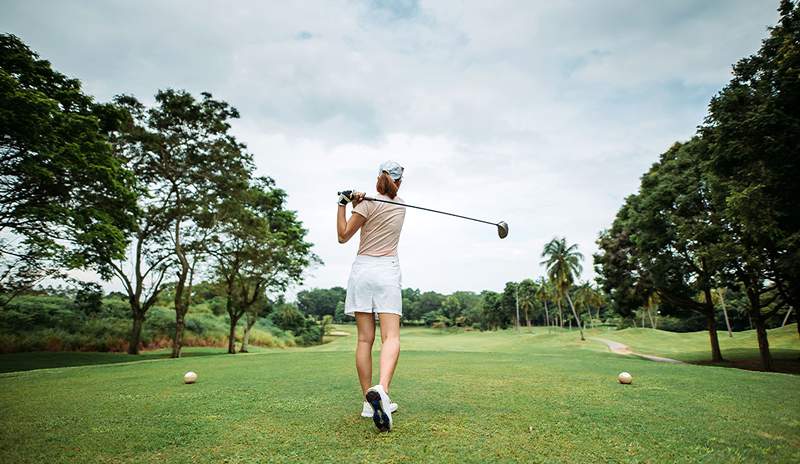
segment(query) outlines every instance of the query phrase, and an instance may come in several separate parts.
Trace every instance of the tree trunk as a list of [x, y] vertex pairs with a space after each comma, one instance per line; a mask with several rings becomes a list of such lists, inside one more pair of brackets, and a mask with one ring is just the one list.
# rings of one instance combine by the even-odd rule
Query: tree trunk
[[544, 303], [546, 320], [546, 324], [549, 328], [551, 324], [550, 322], [549, 313], [547, 302], [545, 299]]
[[[173, 239], [175, 244], [174, 248], [175, 254], [178, 258], [180, 269], [178, 273], [178, 280], [175, 287], [174, 307], [176, 314], [176, 332], [173, 341], [172, 357], [177, 358], [180, 356], [185, 314], [188, 312], [188, 302], [184, 295], [186, 283], [190, 268], [190, 266], [181, 244], [181, 217], [175, 218], [175, 227]], [[178, 196], [176, 201], [180, 201], [180, 196]]]
[[563, 317], [563, 313], [562, 311], [560, 299], [558, 300], [557, 301], [558, 311], [559, 317], [558, 315], [559, 323], [560, 327], [563, 328], [564, 324]]
[[581, 340], [585, 342], [585, 339], [581, 322], [578, 316], [568, 292], [566, 294], [567, 300], [574, 316], [577, 324], [580, 331]]
[[176, 310], [176, 326], [175, 335], [173, 340], [173, 344], [171, 358], [179, 358], [181, 355], [182, 343], [183, 333], [184, 335], [185, 321], [184, 316]]
[[144, 315], [139, 312], [133, 313], [133, 324], [129, 340], [128, 351], [127, 349], [128, 354], [138, 355], [141, 342], [141, 332], [144, 320]]
[[249, 339], [252, 327], [254, 326], [257, 321], [257, 317], [253, 317], [248, 313], [246, 317], [246, 322], [245, 329], [241, 346], [240, 352], [244, 353], [248, 352]]
[[719, 295], [725, 321], [728, 333], [729, 333], [729, 337], [733, 337], [731, 326], [730, 324], [728, 315], [724, 298], [724, 288], [723, 291], [718, 291], [718, 295]]
[[229, 335], [228, 354], [236, 354], [235, 344], [236, 328], [238, 324], [238, 319], [231, 318]]
[[655, 329], [656, 327], [655, 321], [654, 321], [652, 308], [653, 307], [649, 306], [647, 308], [647, 315], [651, 323], [651, 328]]
[[782, 323], [781, 327], [785, 327], [786, 324], [792, 312], [793, 308], [790, 307], [787, 312], [785, 317]]
[[747, 291], [750, 306], [748, 310], [750, 317], [751, 323], [755, 325], [760, 355], [762, 363], [762, 368], [766, 371], [773, 371], [774, 369], [765, 325], [761, 311], [760, 297], [757, 290], [748, 288]]
[[715, 309], [710, 288], [705, 288], [703, 291], [705, 298], [705, 313], [707, 321], [707, 329], [709, 333], [712, 355], [712, 362], [720, 362], [724, 360], [721, 353], [716, 326]]
[[711, 346], [712, 356], [712, 362], [719, 362], [724, 360], [721, 353], [716, 326], [716, 321], [712, 310], [711, 312], [707, 313], [707, 327], [709, 334]]
[[773, 371], [774, 369], [773, 363], [770, 351], [766, 329], [760, 310], [758, 314], [753, 316], [756, 328], [760, 355], [762, 362], [762, 366], [765, 371]]

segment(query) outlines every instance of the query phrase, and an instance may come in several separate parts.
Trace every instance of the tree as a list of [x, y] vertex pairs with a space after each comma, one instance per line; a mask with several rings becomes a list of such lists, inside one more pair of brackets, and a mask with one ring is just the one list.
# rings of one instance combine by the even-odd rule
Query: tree
[[545, 311], [545, 322], [548, 327], [552, 326], [548, 308], [548, 302], [551, 298], [552, 293], [550, 284], [544, 277], [540, 277], [538, 283], [537, 289], [535, 295], [537, 299], [543, 303]]
[[101, 312], [103, 304], [103, 293], [102, 288], [99, 284], [92, 282], [80, 282], [74, 298], [74, 305], [76, 309], [86, 316], [95, 316]]
[[[197, 268], [205, 257], [205, 245], [216, 224], [220, 207], [226, 198], [245, 187], [251, 168], [250, 156], [229, 132], [229, 120], [238, 117], [238, 112], [226, 103], [215, 100], [206, 92], [199, 101], [185, 91], [166, 90], [157, 92], [154, 107], [147, 109], [131, 95], [116, 97], [117, 106], [128, 115], [127, 123], [115, 138], [118, 154], [136, 174], [140, 208], [144, 211], [134, 245], [133, 272], [131, 276], [119, 265], [115, 272], [129, 291], [135, 327], [156, 299], [168, 268], [177, 266], [173, 297], [176, 319], [172, 356], [180, 357], [186, 314], [191, 303], [192, 287]], [[147, 275], [153, 273], [148, 297], [142, 298]]]
[[733, 79], [710, 103], [708, 116], [700, 132], [710, 145], [704, 159], [708, 168], [710, 191], [728, 227], [728, 243], [729, 269], [745, 287], [748, 296], [750, 316], [756, 327], [763, 368], [772, 370], [772, 363], [764, 320], [786, 303], [796, 308], [800, 305], [800, 202], [798, 151], [800, 143], [800, 87], [796, 71], [800, 66], [800, 4], [787, 0], [782, 0], [779, 7], [780, 19], [757, 53], [741, 60], [733, 68]]
[[214, 273], [222, 283], [226, 300], [226, 310], [230, 318], [230, 327], [228, 353], [235, 354], [235, 327], [243, 315], [267, 292], [283, 292], [290, 284], [302, 282], [302, 273], [307, 266], [320, 260], [311, 251], [311, 244], [305, 241], [306, 231], [296, 216], [296, 212], [285, 209], [286, 194], [269, 178], [258, 178], [246, 189], [225, 202], [221, 209], [220, 228], [210, 239], [212, 246], [209, 251], [214, 258]]
[[718, 302], [723, 312], [725, 322], [729, 337], [733, 337], [730, 321], [728, 314], [727, 307], [725, 299], [726, 288], [716, 288], [712, 294], [714, 300], [715, 306]]
[[342, 323], [346, 321], [345, 306], [344, 301], [339, 301], [336, 306], [333, 319], [333, 323]]
[[555, 238], [546, 244], [541, 255], [545, 259], [540, 263], [546, 266], [548, 276], [557, 295], [562, 298], [566, 298], [578, 326], [580, 332], [581, 340], [585, 340], [582, 325], [569, 294], [569, 289], [580, 274], [583, 266], [579, 263], [583, 260], [583, 255], [577, 251], [577, 244], [567, 245], [565, 238]]
[[519, 322], [517, 319], [517, 283], [513, 282], [507, 282], [503, 291], [501, 300], [503, 327], [505, 327], [506, 321], [508, 325], [513, 325], [518, 328]]
[[145, 107], [135, 98], [127, 96], [117, 96], [114, 102], [117, 108], [124, 116], [121, 124], [111, 135], [115, 155], [129, 169], [136, 172], [135, 183], [136, 205], [140, 212], [137, 218], [137, 225], [132, 236], [130, 251], [127, 257], [128, 265], [112, 256], [106, 257], [115, 277], [120, 281], [124, 288], [131, 311], [132, 325], [128, 343], [128, 354], [139, 354], [141, 332], [147, 313], [157, 301], [162, 290], [162, 285], [172, 254], [168, 244], [167, 229], [169, 222], [167, 213], [172, 200], [171, 196], [159, 197], [157, 187], [159, 180], [158, 171], [155, 167], [157, 158], [152, 156], [149, 148], [151, 135], [145, 128]]
[[481, 304], [483, 317], [482, 324], [482, 329], [492, 329], [505, 328], [509, 322], [505, 316], [502, 305], [502, 294], [491, 291], [483, 291], [481, 294]]
[[636, 309], [645, 305], [649, 296], [655, 292], [650, 274], [642, 261], [633, 239], [635, 235], [631, 225], [631, 215], [635, 214], [635, 206], [638, 200], [637, 195], [632, 195], [626, 198], [625, 202], [616, 215], [611, 228], [602, 232], [596, 242], [600, 251], [593, 256], [595, 271], [603, 292], [608, 298], [614, 312], [623, 317], [631, 317]]
[[273, 309], [274, 303], [264, 296], [260, 296], [256, 302], [248, 307], [245, 313], [245, 328], [242, 340], [240, 352], [248, 353], [250, 335], [253, 327], [261, 317], [267, 316]]
[[226, 198], [245, 188], [251, 171], [251, 159], [243, 147], [230, 132], [230, 120], [240, 117], [238, 111], [223, 101], [214, 100], [211, 94], [204, 92], [200, 101], [187, 92], [171, 90], [156, 93], [156, 106], [148, 112], [148, 128], [155, 134], [151, 139], [152, 150], [158, 160], [156, 165], [164, 192], [173, 199], [168, 211], [170, 223], [170, 239], [178, 266], [174, 298], [176, 317], [176, 332], [173, 341], [173, 357], [180, 357], [185, 318], [191, 303], [193, 278], [196, 264], [204, 255], [204, 245], [216, 224], [216, 219]]
[[456, 321], [462, 317], [463, 312], [464, 308], [462, 302], [457, 296], [453, 295], [448, 295], [444, 300], [442, 304], [442, 313], [449, 322], [453, 325], [458, 325]]
[[517, 295], [520, 309], [523, 311], [527, 326], [531, 328], [531, 316], [533, 315], [533, 311], [535, 307], [536, 295], [538, 289], [535, 282], [530, 279], [525, 279], [518, 284], [518, 291]]
[[603, 301], [600, 292], [595, 289], [590, 283], [586, 282], [578, 286], [575, 293], [575, 302], [579, 307], [586, 308], [590, 318], [592, 329], [593, 327], [595, 317], [593, 316], [591, 311], [594, 306], [598, 312], [597, 317], [599, 320], [599, 309]]
[[[626, 204], [615, 219], [615, 231], [625, 236], [604, 240], [602, 247], [614, 246], [615, 242], [627, 246], [621, 250], [605, 247], [605, 252], [611, 256], [621, 253], [624, 267], [602, 272], [611, 276], [616, 272], [631, 272], [631, 276], [625, 276], [615, 282], [616, 285], [632, 285], [640, 292], [634, 299], [646, 312], [654, 292], [658, 294], [662, 310], [675, 315], [684, 314], [688, 309], [705, 317], [713, 361], [722, 361], [722, 357], [716, 329], [716, 314], [711, 293], [716, 283], [728, 281], [723, 272], [725, 257], [723, 252], [725, 232], [720, 216], [714, 207], [705, 179], [702, 164], [698, 162], [707, 146], [701, 139], [695, 138], [685, 143], [677, 143], [667, 150], [642, 178], [639, 193], [628, 198]], [[630, 279], [639, 279], [634, 284]]]
[[305, 314], [320, 317], [327, 315], [334, 315], [338, 302], [345, 302], [346, 293], [345, 289], [339, 286], [328, 289], [320, 289], [316, 288], [309, 290], [304, 290], [297, 293], [297, 307]]
[[109, 105], [96, 103], [82, 92], [80, 82], [53, 70], [49, 62], [41, 59], [16, 36], [1, 34], [0, 39], [0, 180], [0, 301], [0, 307], [7, 305], [14, 297], [47, 277], [57, 275], [63, 268], [93, 268], [106, 278], [111, 274], [107, 258], [120, 259], [124, 256], [127, 235], [135, 228], [136, 207], [132, 190], [133, 176], [114, 155], [106, 135], [119, 124], [122, 115]]

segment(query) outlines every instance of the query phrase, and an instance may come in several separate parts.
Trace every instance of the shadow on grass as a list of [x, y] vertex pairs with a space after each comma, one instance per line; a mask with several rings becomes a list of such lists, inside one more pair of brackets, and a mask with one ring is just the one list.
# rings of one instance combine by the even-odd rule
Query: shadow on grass
[[[131, 355], [124, 353], [78, 352], [31, 352], [0, 354], [0, 373], [50, 368], [122, 363], [135, 361], [170, 358], [171, 350], [163, 349], [164, 350], [145, 351], [138, 355]], [[190, 349], [183, 348], [182, 357], [210, 356], [227, 354], [225, 348], [204, 348]]]
[[[713, 362], [707, 359], [697, 359], [685, 361], [692, 364], [710, 366], [734, 368], [757, 371], [763, 371], [762, 363], [757, 350], [745, 349], [729, 349], [722, 352], [725, 361], [721, 362]], [[773, 349], [771, 353], [773, 360], [773, 367], [775, 372], [800, 375], [800, 353], [795, 350]]]

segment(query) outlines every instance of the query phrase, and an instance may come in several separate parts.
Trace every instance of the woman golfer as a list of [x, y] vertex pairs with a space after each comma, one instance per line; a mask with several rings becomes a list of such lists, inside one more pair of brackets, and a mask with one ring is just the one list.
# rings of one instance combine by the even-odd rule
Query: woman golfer
[[[379, 431], [389, 431], [392, 426], [392, 414], [397, 408], [388, 395], [392, 378], [399, 356], [399, 338], [400, 318], [402, 313], [401, 272], [397, 254], [398, 244], [405, 216], [405, 207], [401, 206], [364, 200], [365, 194], [361, 192], [343, 192], [339, 195], [337, 225], [339, 243], [345, 243], [360, 229], [360, 236], [358, 252], [349, 276], [345, 305], [345, 313], [356, 318], [358, 337], [356, 352], [356, 366], [361, 387], [366, 399], [363, 405], [362, 416], [371, 417]], [[396, 194], [402, 181], [403, 167], [392, 161], [387, 161], [380, 165], [377, 181], [377, 198], [403, 203]], [[380, 369], [379, 384], [372, 386], [372, 348], [375, 336], [375, 322], [378, 317], [380, 322], [381, 338]], [[346, 205], [350, 202], [354, 203], [353, 213], [348, 220], [346, 216]]]

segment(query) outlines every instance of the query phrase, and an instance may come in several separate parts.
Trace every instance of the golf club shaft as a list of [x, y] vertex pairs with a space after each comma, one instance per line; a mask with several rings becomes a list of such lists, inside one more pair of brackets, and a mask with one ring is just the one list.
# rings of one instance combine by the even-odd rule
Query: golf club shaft
[[469, 217], [447, 212], [432, 209], [403, 203], [395, 202], [387, 200], [378, 199], [371, 197], [365, 196], [363, 200], [369, 201], [373, 201], [397, 205], [407, 207], [423, 210], [427, 211], [451, 216], [483, 223], [497, 226], [499, 224], [492, 222], [483, 220]]

